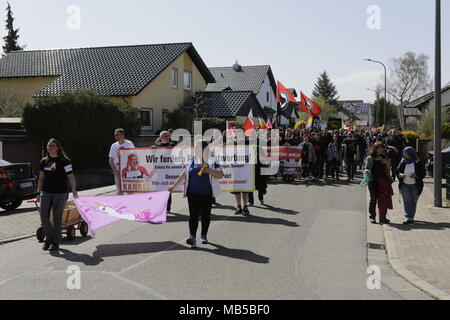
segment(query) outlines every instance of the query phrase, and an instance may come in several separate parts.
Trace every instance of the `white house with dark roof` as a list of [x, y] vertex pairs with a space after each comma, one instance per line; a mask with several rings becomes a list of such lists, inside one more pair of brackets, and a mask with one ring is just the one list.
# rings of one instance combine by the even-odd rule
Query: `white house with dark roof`
[[269, 118], [273, 118], [277, 111], [277, 104], [276, 97], [277, 85], [270, 66], [268, 65], [252, 66], [242, 66], [237, 62], [231, 67], [213, 67], [209, 69], [216, 81], [207, 85], [206, 91], [252, 91], [265, 113]]
[[225, 119], [229, 121], [235, 121], [243, 124], [251, 111], [254, 117], [258, 118], [267, 119], [264, 111], [256, 97], [252, 91], [229, 91], [213, 91], [203, 92], [203, 98], [208, 101], [207, 106], [204, 111], [206, 117], [213, 117]]
[[[404, 124], [406, 129], [416, 130], [422, 116], [429, 112], [434, 112], [435, 104], [435, 93], [434, 91], [422, 96], [411, 102], [410, 102], [403, 107]], [[447, 108], [445, 109], [450, 110], [450, 83], [449, 83], [443, 87], [441, 93], [442, 104], [442, 108]]]
[[88, 48], [13, 52], [0, 59], [0, 89], [19, 97], [26, 102], [32, 102], [36, 98], [51, 95], [60, 95], [65, 92], [92, 91], [98, 95], [120, 100], [139, 109], [141, 113], [141, 128], [144, 134], [152, 134], [161, 129], [169, 112], [175, 110], [189, 97], [198, 91], [204, 91], [209, 83], [215, 82], [214, 77], [194, 47], [191, 42], [166, 44]]

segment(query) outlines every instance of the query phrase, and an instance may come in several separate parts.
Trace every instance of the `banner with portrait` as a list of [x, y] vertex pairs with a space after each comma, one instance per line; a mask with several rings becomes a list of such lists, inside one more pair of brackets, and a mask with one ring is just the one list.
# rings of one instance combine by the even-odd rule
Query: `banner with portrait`
[[[140, 193], [162, 191], [166, 191], [170, 186], [174, 184], [187, 165], [191, 163], [193, 158], [192, 152], [192, 148], [139, 148], [135, 149], [120, 149], [119, 160], [121, 187], [121, 191], [127, 193]], [[183, 192], [183, 186], [180, 186], [174, 191], [179, 192]]]
[[[193, 163], [193, 148], [137, 148], [135, 149], [121, 149], [119, 155], [119, 162], [121, 186], [121, 191], [125, 193], [142, 193], [162, 191], [166, 191], [169, 187], [173, 185], [186, 167]], [[253, 192], [255, 189], [255, 176], [256, 148], [252, 146], [227, 146], [223, 148], [216, 148], [212, 149], [211, 154], [222, 167], [225, 177], [219, 181], [222, 192]], [[183, 192], [183, 184], [174, 191], [177, 192]]]

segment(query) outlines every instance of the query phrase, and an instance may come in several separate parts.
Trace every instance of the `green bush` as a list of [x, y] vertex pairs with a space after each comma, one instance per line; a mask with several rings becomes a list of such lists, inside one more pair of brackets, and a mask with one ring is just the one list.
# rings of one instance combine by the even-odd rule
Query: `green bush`
[[163, 130], [167, 130], [171, 128], [174, 129], [185, 129], [189, 131], [190, 132], [192, 132], [193, 121], [194, 117], [192, 112], [186, 111], [181, 107], [169, 113], [168, 113], [167, 117], [168, 119], [167, 123], [163, 126]]
[[[419, 122], [419, 133], [420, 131], [422, 137], [427, 138], [433, 138], [434, 136], [434, 113], [432, 112], [426, 112], [421, 118]], [[450, 113], [448, 109], [443, 109], [442, 112], [442, 129], [444, 132], [444, 126], [448, 123], [450, 122]], [[445, 138], [443, 132], [443, 138]]]
[[58, 139], [71, 159], [75, 169], [99, 169], [108, 167], [108, 156], [110, 147], [114, 140], [114, 129], [119, 128], [124, 128], [127, 136], [137, 135], [139, 129], [138, 110], [124, 103], [114, 102], [105, 97], [100, 97], [91, 92], [82, 92], [80, 93], [64, 93], [61, 97], [49, 96], [36, 99], [35, 103], [26, 105], [23, 115], [23, 122], [28, 134], [40, 138], [45, 142], [52, 138]]
[[442, 138], [446, 139], [450, 139], [450, 122], [445, 122], [442, 126]]

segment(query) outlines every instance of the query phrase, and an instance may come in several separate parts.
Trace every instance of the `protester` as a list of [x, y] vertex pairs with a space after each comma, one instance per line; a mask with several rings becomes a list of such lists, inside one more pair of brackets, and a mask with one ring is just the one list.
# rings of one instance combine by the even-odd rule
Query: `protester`
[[403, 199], [406, 219], [403, 224], [414, 224], [418, 200], [423, 191], [424, 185], [423, 181], [426, 175], [426, 168], [422, 161], [419, 160], [415, 149], [411, 147], [408, 147], [403, 150], [402, 155], [403, 157], [397, 169], [397, 175], [399, 179], [399, 189]]
[[113, 171], [118, 195], [123, 195], [121, 190], [119, 166], [119, 153], [121, 149], [131, 149], [135, 148], [134, 144], [130, 141], [125, 139], [125, 134], [124, 129], [115, 129], [115, 138], [117, 142], [112, 145], [110, 149], [109, 156], [109, 164]]
[[[173, 148], [175, 145], [175, 143], [171, 141], [171, 136], [173, 132], [172, 128], [172, 133], [169, 131], [164, 131], [160, 133], [160, 137], [157, 140], [153, 146], [153, 147], [168, 148]], [[167, 205], [167, 213], [170, 214], [171, 212], [172, 198], [172, 194], [170, 194]]]
[[187, 245], [196, 246], [196, 238], [199, 221], [199, 216], [201, 216], [202, 225], [201, 236], [201, 240], [202, 244], [208, 244], [207, 237], [211, 220], [212, 198], [218, 196], [221, 189], [217, 181], [225, 176], [220, 166], [213, 157], [204, 157], [205, 150], [209, 145], [205, 142], [196, 146], [195, 158], [192, 163], [180, 176], [174, 184], [169, 189], [172, 193], [178, 186], [184, 182], [184, 194], [188, 201], [190, 215], [189, 226], [190, 236], [187, 240]]
[[324, 165], [326, 161], [327, 152], [327, 148], [325, 147], [323, 143], [323, 139], [320, 135], [320, 133], [316, 133], [311, 143], [313, 144], [314, 151], [316, 156], [316, 160], [314, 164], [314, 178], [317, 180], [323, 179]]
[[[257, 162], [255, 166], [255, 187], [258, 193], [258, 198], [261, 205], [264, 205], [264, 197], [267, 193], [267, 177], [261, 173], [262, 168], [268, 166], [269, 162], [267, 155], [263, 149], [260, 144], [258, 144], [257, 153]], [[254, 206], [254, 196], [252, 192], [248, 194], [248, 206]]]
[[364, 165], [364, 161], [366, 157], [365, 153], [368, 147], [367, 144], [365, 137], [365, 133], [364, 130], [362, 130], [358, 132], [357, 137], [359, 148], [358, 161], [357, 165], [359, 166], [360, 170], [363, 170]]
[[328, 156], [328, 147], [333, 141], [333, 132], [327, 129], [325, 133], [322, 137], [321, 142], [321, 148], [324, 152], [323, 159], [324, 157], [324, 161], [325, 171], [325, 180], [327, 180], [331, 174], [331, 169], [329, 165]]
[[339, 142], [339, 137], [336, 133], [335, 135], [334, 133], [333, 140], [328, 146], [327, 151], [327, 158], [328, 162], [327, 166], [329, 169], [329, 173], [334, 181], [339, 181], [340, 169], [340, 164], [342, 160], [342, 147], [340, 143]]
[[389, 224], [390, 222], [387, 218], [387, 213], [389, 209], [393, 209], [392, 197], [393, 193], [392, 184], [393, 180], [390, 174], [390, 163], [385, 154], [385, 147], [382, 142], [378, 142], [373, 145], [369, 156], [366, 161], [365, 167], [364, 169], [369, 181], [370, 200], [369, 209], [371, 222], [376, 224], [376, 205], [378, 201], [379, 217], [380, 224]]
[[353, 182], [356, 169], [356, 165], [359, 160], [359, 149], [358, 140], [357, 140], [354, 132], [352, 130], [348, 138], [344, 139], [343, 143], [344, 153], [344, 159], [347, 171], [348, 179], [346, 181]]
[[303, 138], [304, 142], [300, 144], [302, 162], [301, 167], [302, 165], [302, 173], [306, 183], [307, 183], [314, 165], [314, 163], [316, 159], [316, 157], [313, 146], [309, 140], [309, 134], [305, 133]]
[[301, 139], [301, 134], [299, 129], [295, 129], [292, 137], [289, 141], [290, 146], [295, 147], [299, 146], [303, 141], [302, 137]]
[[[78, 194], [76, 190], [76, 184], [71, 161], [64, 151], [60, 143], [55, 139], [50, 139], [47, 145], [47, 156], [41, 160], [40, 167], [37, 202], [40, 203], [40, 215], [45, 234], [45, 242], [43, 246], [43, 250], [58, 251], [62, 235], [62, 215], [66, 206], [69, 191], [67, 182], [69, 181], [74, 199], [78, 198]], [[53, 221], [50, 221], [50, 213], [52, 209], [53, 215]]]
[[391, 162], [392, 166], [392, 174], [395, 181], [395, 172], [402, 158], [402, 154], [401, 153], [407, 145], [407, 141], [403, 136], [398, 128], [391, 130], [390, 135], [386, 140], [386, 144], [389, 150], [388, 150], [387, 154]]

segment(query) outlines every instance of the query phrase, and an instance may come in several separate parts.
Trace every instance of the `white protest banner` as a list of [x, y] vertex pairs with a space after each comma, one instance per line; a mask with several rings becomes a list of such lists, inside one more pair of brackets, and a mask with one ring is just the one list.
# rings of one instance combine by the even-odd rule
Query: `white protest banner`
[[225, 175], [223, 179], [219, 180], [222, 192], [255, 192], [255, 164], [257, 160], [256, 157], [256, 146], [226, 146], [223, 148], [214, 148], [213, 151], [217, 161], [221, 166]]
[[[121, 149], [119, 155], [119, 161], [121, 177], [121, 192], [141, 193], [160, 191], [166, 191], [177, 179], [186, 167], [192, 163], [193, 159], [193, 148], [139, 148], [135, 149]], [[212, 154], [221, 166], [223, 170], [225, 177], [219, 181], [222, 192], [251, 192], [255, 191], [255, 176], [256, 148], [253, 146], [228, 146], [224, 148], [214, 148]], [[183, 192], [183, 186], [180, 186], [174, 191], [179, 192]]]
[[[119, 162], [121, 182], [121, 191], [126, 192], [133, 193], [162, 191], [166, 191], [172, 185], [173, 185], [187, 165], [190, 164], [193, 158], [192, 153], [192, 148], [138, 148], [136, 149], [121, 149], [119, 155]], [[183, 192], [183, 186], [180, 186], [174, 191], [179, 192]]]

